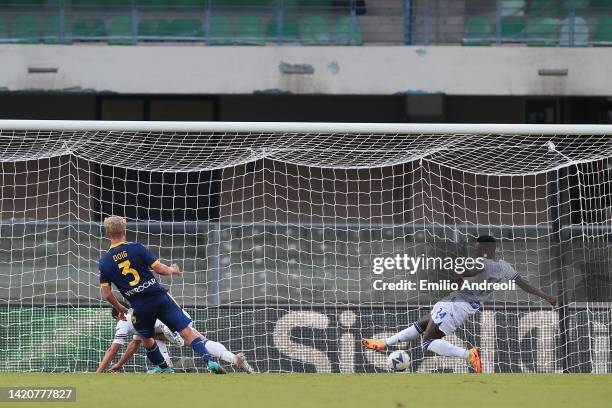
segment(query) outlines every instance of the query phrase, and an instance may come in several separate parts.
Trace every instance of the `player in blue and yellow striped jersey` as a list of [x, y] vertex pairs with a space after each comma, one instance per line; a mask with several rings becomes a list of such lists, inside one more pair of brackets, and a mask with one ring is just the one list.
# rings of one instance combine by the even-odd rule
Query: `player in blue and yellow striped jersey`
[[219, 374], [225, 373], [224, 369], [210, 357], [218, 357], [248, 372], [253, 372], [243, 353], [234, 355], [221, 344], [199, 336], [198, 332], [191, 327], [191, 320], [169, 294], [167, 289], [157, 281], [150, 269], [161, 275], [180, 275], [180, 267], [175, 264], [168, 266], [162, 263], [143, 244], [126, 242], [126, 222], [122, 217], [112, 216], [104, 220], [106, 235], [111, 241], [110, 250], [99, 260], [100, 280], [104, 297], [115, 309], [125, 314], [129, 310], [116, 299], [110, 287], [111, 282], [129, 302], [133, 309], [132, 322], [146, 349], [147, 357], [156, 367], [148, 372], [155, 373], [170, 373], [174, 371], [166, 363], [153, 338], [155, 322], [159, 318], [172, 332], [178, 332], [187, 346], [191, 346], [193, 350], [205, 360], [210, 371]]

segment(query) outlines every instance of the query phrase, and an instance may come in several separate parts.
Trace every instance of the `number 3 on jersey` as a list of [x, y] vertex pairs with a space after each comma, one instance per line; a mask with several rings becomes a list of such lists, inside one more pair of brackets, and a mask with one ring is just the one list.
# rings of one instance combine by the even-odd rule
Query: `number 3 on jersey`
[[118, 267], [122, 269], [122, 274], [125, 275], [131, 274], [134, 278], [133, 280], [129, 282], [129, 286], [134, 286], [138, 284], [140, 280], [140, 276], [137, 270], [134, 269], [130, 267], [132, 263], [128, 260], [125, 261], [118, 264]]

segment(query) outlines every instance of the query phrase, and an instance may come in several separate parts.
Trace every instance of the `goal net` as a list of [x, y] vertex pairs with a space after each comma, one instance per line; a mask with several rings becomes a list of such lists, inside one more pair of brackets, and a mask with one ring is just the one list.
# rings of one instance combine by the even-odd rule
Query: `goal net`
[[[448, 338], [454, 345], [480, 345], [485, 372], [611, 372], [612, 270], [609, 244], [612, 220], [612, 127], [598, 126], [222, 123], [0, 121], [0, 371], [94, 371], [113, 338], [115, 324], [108, 305], [100, 297], [97, 261], [109, 246], [100, 223], [106, 215], [122, 215], [128, 220], [128, 240], [144, 243], [165, 262], [181, 264], [182, 276], [162, 279], [202, 332], [236, 352], [245, 352], [257, 372], [374, 372], [387, 370], [386, 355], [361, 350], [361, 337], [384, 337], [410, 325], [449, 291], [444, 287], [401, 289], [400, 282], [443, 282], [457, 275], [442, 265], [414, 270], [387, 261], [407, 258], [460, 258], [473, 254], [475, 238], [486, 233], [498, 239], [498, 254], [534, 285], [558, 298], [555, 308], [517, 289], [497, 291], [472, 318]], [[420, 340], [399, 345], [411, 355], [411, 372], [467, 372], [465, 362], [422, 352]], [[198, 372], [205, 369], [189, 348], [169, 347], [175, 369]], [[129, 371], [143, 371], [148, 364], [141, 350], [124, 368]]]

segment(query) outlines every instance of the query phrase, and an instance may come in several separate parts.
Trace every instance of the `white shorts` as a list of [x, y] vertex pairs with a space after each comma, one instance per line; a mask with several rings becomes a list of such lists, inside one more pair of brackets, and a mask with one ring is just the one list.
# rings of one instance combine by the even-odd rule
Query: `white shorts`
[[476, 305], [463, 301], [438, 301], [433, 307], [431, 311], [431, 318], [441, 331], [447, 335], [452, 333], [468, 319], [471, 315], [475, 314], [478, 309]]

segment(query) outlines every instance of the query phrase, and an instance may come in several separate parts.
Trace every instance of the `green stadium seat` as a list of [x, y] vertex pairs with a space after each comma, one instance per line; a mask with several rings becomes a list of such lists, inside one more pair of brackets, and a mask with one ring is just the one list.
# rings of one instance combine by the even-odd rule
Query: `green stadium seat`
[[228, 16], [211, 16], [209, 23], [207, 37], [207, 43], [210, 45], [231, 45], [234, 43], [233, 32], [230, 19]]
[[39, 43], [41, 39], [40, 30], [38, 19], [36, 16], [28, 15], [16, 16], [13, 20], [12, 31], [12, 36], [15, 43], [27, 43], [31, 44], [35, 43]]
[[329, 0], [299, 0], [299, 7], [306, 12], [318, 13], [333, 9], [333, 3]]
[[296, 20], [290, 19], [283, 20], [280, 36], [279, 35], [279, 30], [278, 23], [277, 19], [272, 19], [267, 23], [266, 37], [268, 41], [287, 42], [294, 42], [298, 40], [298, 25]]
[[162, 38], [170, 35], [170, 24], [167, 20], [161, 19], [143, 19], [139, 21], [138, 28], [138, 37], [139, 41], [158, 41]]
[[127, 15], [123, 15], [121, 16], [115, 16], [110, 19], [108, 25], [108, 44], [113, 45], [131, 45], [136, 42], [134, 38], [132, 17]]
[[591, 39], [592, 44], [598, 46], [612, 46], [612, 16], [600, 16], [597, 20], [596, 26]]
[[558, 37], [557, 28], [557, 20], [550, 17], [543, 17], [532, 20], [530, 24], [528, 25], [526, 30], [527, 38], [527, 45], [532, 46], [553, 46], [557, 44]]
[[45, 22], [45, 29], [43, 39], [44, 43], [49, 44], [72, 44], [72, 36], [70, 32], [70, 26], [66, 20], [64, 24], [64, 39], [61, 38], [60, 17], [56, 15], [48, 17]]
[[577, 11], [583, 11], [589, 7], [589, 0], [562, 0], [562, 8], [566, 13], [572, 11], [572, 10]]
[[492, 27], [487, 17], [483, 16], [473, 16], [468, 18], [465, 24], [464, 38], [462, 44], [469, 46], [489, 46], [492, 42]]
[[171, 3], [176, 6], [181, 7], [205, 7], [207, 4], [207, 0], [175, 0]]
[[601, 16], [612, 15], [612, 0], [591, 0], [589, 9], [593, 14]]
[[146, 7], [165, 8], [169, 8], [174, 5], [175, 2], [172, 0], [138, 0], [138, 5], [141, 6]]
[[[273, 7], [277, 7], [277, 0], [210, 0], [211, 7], [214, 8], [250, 8]], [[289, 2], [289, 0], [284, 0], [284, 4]]]
[[573, 23], [573, 39], [571, 34], [572, 32], [570, 24], [570, 19], [566, 19], [561, 26], [559, 37], [559, 44], [563, 46], [585, 46], [589, 45], [589, 28], [586, 19], [582, 17], [575, 17]]
[[526, 37], [525, 32], [526, 27], [526, 23], [524, 19], [520, 18], [504, 18], [501, 23], [501, 42], [524, 42]]
[[265, 39], [264, 26], [260, 17], [256, 16], [241, 16], [239, 20], [237, 30], [236, 43], [240, 45], [265, 45]]
[[355, 19], [353, 28], [353, 18], [350, 16], [340, 16], [336, 22], [335, 36], [334, 39], [335, 44], [342, 45], [363, 45], [363, 36], [360, 24], [358, 19]]
[[525, 0], [500, 0], [499, 5], [500, 5], [501, 15], [502, 18], [511, 17], [523, 17], [525, 14]]
[[204, 39], [204, 32], [203, 28], [202, 21], [197, 19], [176, 19], [171, 22], [168, 26], [168, 36], [178, 40], [196, 41], [200, 41]]
[[0, 43], [4, 43], [9, 41], [9, 36], [8, 27], [5, 18], [0, 16]]
[[555, 0], [531, 0], [529, 3], [528, 14], [532, 17], [539, 17], [556, 16], [558, 9], [557, 11], [558, 2]]
[[78, 19], [73, 22], [72, 31], [73, 36], [75, 40], [82, 41], [97, 41], [101, 40], [105, 37], [106, 33], [104, 22], [102, 19], [94, 18], [89, 18], [85, 19]]
[[91, 10], [96, 6], [96, 8], [104, 8], [116, 6], [120, 6], [125, 7], [130, 5], [130, 2], [125, 0], [102, 0], [104, 1], [96, 0], [70, 0], [70, 4], [78, 6], [89, 6]]
[[307, 45], [327, 45], [331, 43], [331, 38], [326, 18], [319, 16], [307, 16], [302, 19], [301, 26], [301, 36], [302, 44]]

